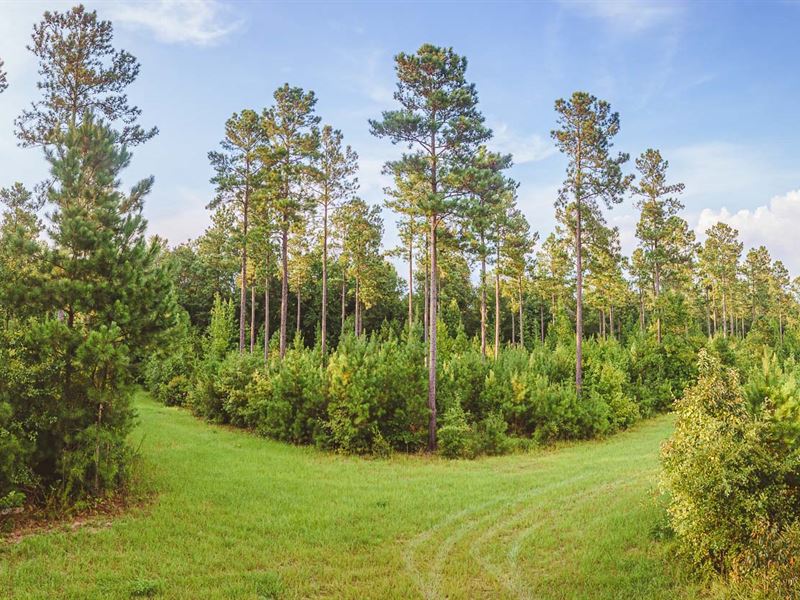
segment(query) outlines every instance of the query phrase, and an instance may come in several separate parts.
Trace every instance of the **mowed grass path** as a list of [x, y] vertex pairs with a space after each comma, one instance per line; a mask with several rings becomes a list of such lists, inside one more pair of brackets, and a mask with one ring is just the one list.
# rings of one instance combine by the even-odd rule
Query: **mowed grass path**
[[276, 443], [246, 433], [207, 425], [181, 409], [162, 407], [143, 394], [136, 399], [141, 422], [133, 441], [141, 444], [147, 481], [159, 491], [151, 503], [121, 516], [72, 531], [68, 528], [27, 537], [15, 544], [0, 541], [0, 598], [125, 598], [146, 595], [167, 598], [543, 598], [692, 598], [696, 591], [670, 560], [668, 546], [654, 540], [652, 533], [662, 514], [654, 494], [660, 444], [671, 432], [672, 418], [660, 417], [603, 441], [581, 443], [520, 455], [468, 461], [451, 461], [419, 456], [397, 456], [383, 461], [340, 456]]

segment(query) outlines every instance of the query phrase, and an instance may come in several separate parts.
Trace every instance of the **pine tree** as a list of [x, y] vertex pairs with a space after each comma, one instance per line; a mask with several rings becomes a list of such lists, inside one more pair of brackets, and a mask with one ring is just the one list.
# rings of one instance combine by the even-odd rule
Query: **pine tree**
[[50, 268], [50, 276], [44, 283], [43, 295], [51, 300], [51, 308], [64, 315], [63, 324], [50, 330], [51, 343], [61, 345], [61, 414], [53, 425], [58, 434], [53, 436], [51, 452], [59, 458], [69, 494], [71, 486], [84, 486], [96, 493], [118, 482], [124, 469], [126, 436], [132, 424], [133, 413], [127, 391], [133, 379], [132, 361], [143, 356], [159, 335], [175, 322], [175, 306], [170, 279], [160, 255], [161, 244], [145, 240], [146, 223], [142, 215], [143, 201], [153, 184], [152, 177], [136, 183], [128, 194], [119, 191], [119, 174], [130, 163], [130, 155], [111, 129], [86, 114], [78, 126], [73, 126], [54, 143], [60, 151], [46, 150], [53, 182], [47, 198], [53, 206], [48, 231], [51, 243], [43, 260]]
[[512, 156], [491, 152], [482, 146], [474, 156], [471, 164], [463, 171], [461, 184], [468, 195], [463, 212], [465, 227], [469, 237], [468, 245], [470, 250], [478, 259], [480, 263], [479, 285], [480, 289], [480, 335], [482, 356], [486, 356], [487, 310], [486, 299], [486, 267], [492, 252], [490, 241], [490, 231], [498, 216], [498, 211], [502, 208], [502, 197], [514, 183], [502, 176], [502, 171], [511, 167]]
[[328, 280], [329, 211], [337, 206], [340, 202], [348, 200], [358, 190], [358, 182], [355, 176], [358, 168], [358, 156], [349, 145], [343, 147], [343, 134], [327, 125], [322, 128], [319, 149], [315, 165], [318, 177], [317, 183], [318, 187], [317, 202], [322, 209], [322, 297], [320, 342], [321, 352], [324, 360], [327, 349]]
[[113, 48], [113, 28], [111, 22], [99, 20], [95, 11], [87, 11], [81, 4], [65, 12], [45, 12], [42, 20], [34, 26], [31, 43], [28, 48], [38, 59], [40, 80], [36, 86], [42, 91], [42, 98], [35, 102], [15, 120], [17, 136], [23, 146], [46, 146], [64, 138], [58, 134], [79, 123], [85, 113], [90, 112], [102, 118], [112, 126], [117, 126], [117, 142], [131, 146], [145, 142], [157, 134], [157, 128], [146, 130], [137, 124], [141, 112], [139, 108], [129, 104], [125, 88], [134, 82], [139, 72], [139, 63], [130, 53]]
[[262, 185], [263, 173], [259, 160], [264, 140], [262, 125], [257, 112], [248, 109], [227, 119], [225, 126], [225, 137], [220, 143], [221, 151], [208, 152], [208, 158], [215, 173], [211, 180], [216, 187], [216, 197], [207, 207], [211, 210], [223, 205], [232, 206], [236, 212], [240, 223], [240, 299], [239, 322], [239, 351], [244, 352], [247, 317], [246, 313], [247, 301], [247, 275], [249, 222], [253, 198]]
[[714, 332], [718, 330], [717, 305], [721, 310], [721, 326], [723, 337], [733, 333], [729, 318], [732, 314], [730, 309], [736, 283], [739, 261], [743, 246], [738, 240], [738, 231], [721, 221], [710, 228], [706, 232], [707, 238], [700, 254], [701, 268], [711, 288], [713, 296], [713, 312]]
[[354, 331], [357, 336], [363, 334], [363, 308], [374, 303], [373, 299], [377, 294], [377, 282], [383, 262], [380, 249], [383, 230], [383, 222], [380, 215], [380, 207], [376, 206], [369, 207], [361, 198], [355, 198], [339, 205], [333, 216], [333, 222], [341, 242], [341, 257], [346, 267], [346, 273], [354, 282]]
[[[652, 279], [654, 302], [657, 312], [661, 292], [664, 267], [679, 263], [685, 259], [684, 247], [676, 236], [685, 223], [677, 214], [684, 207], [675, 196], [683, 192], [685, 186], [681, 183], [667, 184], [668, 161], [664, 160], [658, 150], [648, 149], [636, 161], [636, 166], [639, 173], [639, 183], [632, 188], [634, 193], [638, 198], [636, 205], [641, 212], [636, 232], [643, 249], [642, 257], [652, 274]], [[662, 334], [662, 320], [659, 312], [656, 316], [657, 342], [661, 344]]]
[[7, 75], [3, 68], [4, 67], [4, 63], [2, 59], [0, 59], [0, 94], [7, 89], [8, 85], [7, 79]]
[[313, 113], [317, 98], [313, 91], [306, 92], [302, 89], [285, 84], [274, 92], [275, 105], [263, 112], [263, 124], [267, 142], [263, 150], [263, 159], [270, 172], [270, 203], [276, 217], [281, 237], [281, 296], [279, 357], [284, 358], [287, 346], [288, 302], [288, 257], [289, 235], [292, 224], [303, 219], [304, 214], [314, 205], [309, 186], [315, 174], [312, 164], [318, 150], [319, 136], [317, 129], [320, 118]]
[[34, 314], [41, 308], [42, 298], [32, 298], [26, 289], [39, 289], [44, 273], [37, 263], [37, 258], [43, 248], [39, 239], [43, 226], [36, 212], [42, 208], [41, 198], [35, 196], [18, 182], [9, 188], [0, 189], [0, 204], [5, 205], [6, 209], [0, 222], [0, 310], [6, 322], [13, 317], [18, 318]]
[[380, 121], [370, 120], [372, 135], [389, 138], [393, 143], [407, 144], [411, 148], [398, 162], [386, 164], [388, 170], [415, 173], [428, 184], [428, 191], [419, 208], [427, 221], [429, 253], [430, 289], [428, 305], [428, 363], [429, 375], [428, 404], [430, 413], [428, 446], [431, 451], [436, 448], [436, 400], [438, 277], [437, 254], [437, 231], [444, 219], [457, 209], [457, 198], [460, 192], [453, 176], [490, 135], [477, 108], [477, 95], [474, 85], [467, 83], [465, 76], [467, 61], [451, 49], [425, 44], [414, 54], [401, 53], [395, 57], [398, 82], [394, 98], [400, 105], [400, 109], [384, 112]]
[[624, 193], [632, 180], [632, 176], [624, 176], [621, 167], [628, 159], [628, 154], [611, 155], [612, 140], [619, 131], [619, 114], [612, 111], [608, 103], [584, 92], [575, 92], [569, 100], [560, 99], [556, 101], [555, 108], [558, 115], [558, 129], [551, 131], [557, 147], [568, 159], [567, 174], [556, 204], [558, 219], [571, 234], [575, 248], [576, 294], [576, 370], [575, 377], [576, 389], [579, 395], [582, 388], [583, 288], [583, 246], [585, 231], [595, 224], [603, 224], [600, 202], [610, 209], [613, 205], [621, 202]]

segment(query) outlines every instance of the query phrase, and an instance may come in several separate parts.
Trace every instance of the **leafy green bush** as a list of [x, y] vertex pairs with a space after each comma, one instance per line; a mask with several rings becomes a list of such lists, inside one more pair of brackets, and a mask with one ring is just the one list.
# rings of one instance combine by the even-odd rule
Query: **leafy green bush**
[[[672, 495], [668, 513], [682, 549], [698, 566], [743, 578], [767, 571], [779, 577], [787, 549], [797, 550], [797, 530], [800, 517], [800, 450], [796, 439], [786, 439], [785, 427], [773, 401], [769, 397], [745, 399], [736, 370], [723, 366], [719, 358], [704, 350], [699, 355], [699, 380], [677, 404], [678, 419], [675, 432], [663, 449], [663, 486]], [[794, 580], [782, 582], [792, 586], [792, 596], [800, 592], [795, 573]], [[750, 394], [755, 395], [760, 386], [752, 386]]]
[[466, 414], [457, 402], [445, 410], [438, 433], [438, 448], [441, 455], [447, 458], [474, 458], [475, 454], [473, 435], [473, 430], [467, 420]]
[[369, 339], [346, 336], [331, 356], [327, 368], [328, 424], [332, 446], [347, 452], [360, 453], [373, 453], [377, 443], [385, 440], [392, 448], [408, 451], [422, 447], [426, 436], [427, 414], [426, 406], [427, 374], [424, 368], [424, 346], [417, 340], [401, 341], [393, 335], [381, 343], [374, 337]]

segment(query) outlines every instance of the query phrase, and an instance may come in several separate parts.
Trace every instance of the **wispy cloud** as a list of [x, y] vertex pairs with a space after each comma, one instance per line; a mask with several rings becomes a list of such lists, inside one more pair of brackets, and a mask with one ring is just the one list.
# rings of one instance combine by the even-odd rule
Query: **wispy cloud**
[[494, 136], [490, 144], [493, 149], [500, 152], [513, 154], [514, 164], [523, 164], [542, 160], [554, 154], [556, 150], [553, 144], [548, 138], [538, 134], [521, 134], [513, 130], [505, 122], [496, 122], [491, 125]]
[[722, 221], [737, 229], [746, 248], [765, 245], [774, 257], [782, 260], [794, 275], [800, 274], [800, 256], [797, 252], [797, 228], [800, 221], [800, 190], [794, 190], [785, 194], [773, 197], [767, 205], [761, 205], [754, 209], [744, 209], [733, 213], [724, 207], [718, 210], [705, 209], [700, 213], [695, 230], [700, 238], [704, 238], [705, 231], [716, 223]]
[[561, 4], [580, 16], [600, 19], [621, 32], [639, 33], [672, 20], [683, 12], [683, 4], [675, 2], [662, 2], [655, 0], [562, 0]]
[[146, 2], [126, 2], [109, 4], [107, 10], [112, 20], [116, 23], [150, 31], [159, 41], [166, 43], [177, 43], [204, 46], [212, 45], [219, 42], [242, 26], [242, 21], [236, 18], [231, 7], [217, 0], [154, 0]]

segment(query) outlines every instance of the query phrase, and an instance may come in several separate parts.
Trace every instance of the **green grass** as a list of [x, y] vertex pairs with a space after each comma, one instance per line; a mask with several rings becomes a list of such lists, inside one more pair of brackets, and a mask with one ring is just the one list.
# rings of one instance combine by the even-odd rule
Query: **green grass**
[[653, 536], [663, 513], [654, 494], [659, 446], [673, 428], [671, 416], [658, 417], [607, 440], [574, 444], [547, 451], [467, 462], [412, 456], [370, 461], [275, 443], [243, 432], [207, 425], [180, 409], [163, 407], [141, 394], [136, 401], [142, 422], [133, 439], [141, 442], [146, 480], [159, 491], [151, 503], [112, 520], [73, 531], [67, 528], [27, 537], [17, 543], [0, 543], [0, 598], [293, 598], [297, 597], [358, 598], [692, 598], [699, 592], [670, 558], [670, 547]]

